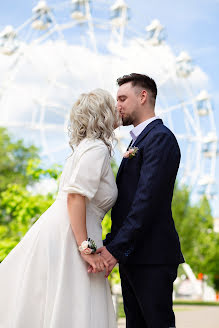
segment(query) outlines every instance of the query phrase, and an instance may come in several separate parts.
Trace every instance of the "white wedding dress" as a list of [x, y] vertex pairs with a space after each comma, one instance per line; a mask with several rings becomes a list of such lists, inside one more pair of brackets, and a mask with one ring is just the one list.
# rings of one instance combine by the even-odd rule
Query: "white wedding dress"
[[10, 253], [0, 265], [0, 328], [116, 328], [116, 320], [108, 280], [104, 278], [104, 273], [92, 274], [87, 274], [87, 265], [80, 256], [78, 249], [70, 224], [67, 207], [67, 193], [78, 193], [86, 196], [86, 217], [88, 236], [94, 240], [98, 247], [102, 247], [102, 234], [101, 221], [106, 213], [115, 203], [117, 196], [117, 189], [110, 163], [110, 158], [107, 146], [100, 140], [83, 139], [71, 156], [67, 160], [61, 178], [57, 198], [53, 204], [38, 220], [31, 228], [20, 242]]

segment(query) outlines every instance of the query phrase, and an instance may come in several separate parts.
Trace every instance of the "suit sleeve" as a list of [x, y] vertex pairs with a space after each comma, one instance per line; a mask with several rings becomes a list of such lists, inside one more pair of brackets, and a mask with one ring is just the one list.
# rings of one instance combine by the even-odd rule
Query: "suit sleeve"
[[108, 233], [106, 236], [106, 237], [103, 241], [103, 245], [105, 246], [110, 243], [111, 239], [112, 239], [111, 234], [112, 233]]
[[161, 133], [147, 139], [143, 151], [143, 158], [138, 185], [132, 205], [128, 215], [124, 221], [123, 224], [114, 238], [106, 247], [111, 254], [121, 263], [125, 263], [128, 256], [133, 252], [133, 244], [136, 239], [139, 241], [139, 236], [143, 236], [142, 232], [147, 231], [154, 222], [154, 216], [149, 215], [150, 212], [156, 214], [158, 206], [157, 199], [162, 197], [162, 192], [167, 182], [167, 173], [171, 158], [172, 158], [171, 153], [176, 152], [175, 145], [171, 136], [165, 133]]

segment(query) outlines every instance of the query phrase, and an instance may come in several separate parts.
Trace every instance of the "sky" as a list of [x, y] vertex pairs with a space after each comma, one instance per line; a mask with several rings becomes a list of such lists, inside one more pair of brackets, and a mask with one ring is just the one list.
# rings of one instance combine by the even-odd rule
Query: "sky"
[[[195, 84], [199, 87], [199, 81], [207, 90], [212, 97], [211, 99], [214, 111], [215, 123], [217, 127], [217, 135], [219, 135], [219, 94], [218, 90], [219, 82], [219, 65], [218, 61], [219, 49], [219, 35], [218, 37], [219, 24], [218, 20], [219, 14], [219, 0], [182, 1], [156, 0], [151, 1], [139, 0], [136, 1], [128, 0], [127, 3], [130, 8], [130, 17], [129, 24], [136, 35], [144, 36], [145, 32], [145, 26], [149, 24], [154, 18], [158, 19], [164, 27], [168, 45], [171, 49], [171, 52], [177, 55], [182, 51], [187, 51], [192, 58], [194, 64], [200, 67], [201, 71], [197, 72]], [[17, 27], [24, 23], [31, 15], [32, 8], [36, 5], [37, 1], [29, 0], [10, 0], [4, 1], [0, 0], [0, 31], [7, 25], [11, 24]], [[107, 8], [115, 2], [108, 0], [97, 0], [98, 5], [95, 10], [99, 10], [101, 15], [102, 8]], [[214, 216], [219, 217], [219, 210], [218, 199], [211, 202]], [[167, 49], [163, 52], [164, 58], [159, 57], [159, 61], [166, 60], [169, 50]], [[219, 165], [217, 165], [216, 171], [217, 187], [219, 186]], [[48, 4], [59, 4], [63, 2], [59, 0], [49, 1]], [[168, 88], [166, 92], [166, 97], [169, 101], [167, 93], [170, 92]], [[103, 15], [102, 19], [107, 19], [106, 14]], [[76, 50], [72, 49], [72, 57]], [[26, 78], [22, 75], [22, 82]], [[95, 66], [92, 72], [95, 75]], [[131, 62], [129, 67], [138, 67], [132, 66]], [[159, 62], [157, 65], [159, 71]], [[52, 48], [48, 50], [52, 52]], [[57, 60], [56, 64], [60, 64]], [[45, 65], [49, 65], [48, 61]], [[24, 93], [21, 97], [25, 97]], [[131, 46], [128, 51], [131, 51]], [[103, 67], [105, 62], [103, 60]], [[112, 62], [116, 65], [116, 62]], [[20, 105], [24, 103], [20, 102]]]

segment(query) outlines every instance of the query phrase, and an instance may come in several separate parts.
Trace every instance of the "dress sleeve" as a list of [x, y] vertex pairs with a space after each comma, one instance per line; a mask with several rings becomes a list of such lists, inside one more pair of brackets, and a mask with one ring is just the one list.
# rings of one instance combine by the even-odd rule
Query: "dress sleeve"
[[108, 149], [105, 145], [99, 144], [93, 144], [86, 148], [82, 152], [78, 158], [73, 170], [70, 174], [70, 179], [63, 185], [62, 191], [69, 193], [75, 193], [80, 194], [86, 197], [90, 200], [94, 197], [98, 189], [100, 182], [102, 176], [105, 168], [109, 163], [109, 153]]

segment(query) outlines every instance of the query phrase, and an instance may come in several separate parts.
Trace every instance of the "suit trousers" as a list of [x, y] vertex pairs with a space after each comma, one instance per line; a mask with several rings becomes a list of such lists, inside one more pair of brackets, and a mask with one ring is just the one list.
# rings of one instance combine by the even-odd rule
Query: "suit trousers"
[[124, 304], [124, 309], [126, 316], [126, 328], [169, 328], [175, 327], [175, 316], [172, 307], [172, 303], [173, 283], [177, 276], [178, 264], [170, 265], [154, 265], [144, 264], [140, 265], [132, 264], [120, 264], [119, 266], [121, 281]]

